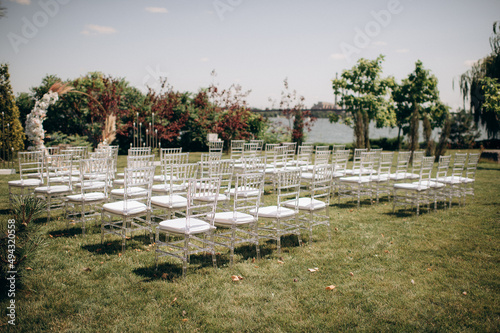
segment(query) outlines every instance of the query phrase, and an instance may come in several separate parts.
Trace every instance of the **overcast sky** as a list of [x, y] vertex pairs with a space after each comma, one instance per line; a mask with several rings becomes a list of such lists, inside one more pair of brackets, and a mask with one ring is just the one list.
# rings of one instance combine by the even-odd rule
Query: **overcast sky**
[[472, 63], [490, 53], [489, 39], [493, 22], [500, 20], [500, 1], [492, 0], [237, 0], [1, 0], [2, 5], [7, 8], [7, 16], [0, 20], [0, 61], [10, 64], [11, 83], [16, 94], [38, 85], [46, 74], [54, 74], [64, 79], [74, 79], [93, 70], [128, 80], [131, 84], [144, 91], [146, 85], [158, 87], [158, 76], [166, 76], [175, 90], [195, 92], [214, 81], [210, 74], [214, 69], [218, 75], [215, 80], [223, 89], [236, 82], [246, 90], [252, 90], [247, 100], [251, 106], [261, 108], [272, 107], [268, 99], [278, 100], [283, 87], [283, 79], [288, 78], [290, 87], [305, 97], [306, 106], [310, 106], [319, 101], [334, 102], [331, 80], [336, 73], [352, 67], [360, 57], [373, 59], [382, 54], [386, 56], [383, 66], [385, 76], [392, 75], [399, 81], [411, 73], [418, 58], [438, 78], [441, 99], [454, 109], [462, 106], [462, 99], [454, 82]]

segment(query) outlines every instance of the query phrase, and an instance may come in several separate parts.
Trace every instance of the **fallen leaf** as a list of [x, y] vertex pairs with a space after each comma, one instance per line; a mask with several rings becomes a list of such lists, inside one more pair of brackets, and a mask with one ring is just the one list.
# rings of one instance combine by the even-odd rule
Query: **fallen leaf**
[[258, 268], [260, 266], [254, 265], [254, 268]]
[[184, 322], [187, 322], [188, 320], [189, 319], [185, 318], [181, 320]]
[[163, 279], [167, 279], [168, 275], [168, 273], [163, 273], [161, 277]]
[[393, 241], [391, 241], [390, 244], [393, 244]]
[[136, 249], [137, 252], [141, 252], [141, 249]]
[[97, 251], [95, 252], [100, 252], [101, 250], [101, 248], [99, 248], [95, 250]]
[[104, 262], [100, 262], [100, 264], [104, 264]]
[[388, 250], [384, 250], [385, 253], [389, 253], [389, 251]]
[[118, 253], [118, 256], [121, 257], [122, 255], [122, 253]]
[[88, 267], [83, 268], [83, 271], [89, 272], [92, 270]]
[[105, 245], [109, 246], [113, 243], [108, 243]]
[[298, 282], [298, 279], [296, 278], [295, 277], [293, 281], [295, 282]]
[[185, 310], [182, 311], [182, 316], [185, 316], [187, 314]]
[[238, 275], [239, 280], [243, 280], [244, 278], [240, 275]]
[[255, 263], [256, 259], [254, 257], [251, 262], [254, 263]]
[[49, 237], [52, 238], [53, 238], [53, 235], [49, 234]]
[[315, 268], [309, 268], [308, 271], [311, 272], [315, 272], [319, 270], [317, 267]]
[[433, 269], [429, 268], [426, 270], [432, 272], [432, 270]]
[[34, 270], [30, 267], [26, 267], [26, 270]]
[[354, 276], [354, 273], [352, 272], [348, 273], [352, 276]]
[[328, 290], [332, 290], [336, 288], [336, 286], [335, 285], [332, 285], [328, 286], [324, 289]]
[[384, 237], [384, 234], [382, 232], [381, 236]]
[[414, 280], [412, 278], [411, 283], [414, 284], [415, 284]]
[[466, 295], [467, 295], [467, 292], [465, 291], [461, 294]]
[[336, 227], [333, 229], [336, 231], [338, 231], [338, 228]]
[[348, 210], [351, 212], [352, 212], [355, 210], [353, 209]]
[[280, 264], [284, 264], [284, 262], [280, 260], [276, 261]]
[[177, 297], [176, 297], [172, 300], [171, 304], [173, 304], [177, 299]]
[[233, 282], [236, 282], [240, 280], [238, 276], [234, 275], [232, 275], [231, 278]]

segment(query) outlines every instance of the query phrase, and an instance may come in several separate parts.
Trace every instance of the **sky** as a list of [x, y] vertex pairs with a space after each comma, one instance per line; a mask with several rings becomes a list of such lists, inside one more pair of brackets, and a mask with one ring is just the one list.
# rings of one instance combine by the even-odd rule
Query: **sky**
[[[64, 80], [77, 78], [93, 71], [125, 79], [140, 90], [159, 87], [159, 77], [166, 77], [174, 90], [195, 92], [215, 82], [221, 89], [237, 83], [245, 90], [252, 90], [246, 99], [250, 106], [263, 109], [277, 106], [283, 86], [283, 80], [287, 78], [291, 89], [304, 96], [307, 108], [318, 102], [335, 102], [330, 81], [344, 70], [353, 67], [359, 58], [375, 59], [380, 54], [384, 55], [383, 76], [394, 76], [398, 83], [414, 70], [416, 61], [421, 60], [426, 68], [438, 78], [441, 100], [455, 110], [464, 105], [457, 84], [460, 75], [469, 69], [471, 64], [492, 52], [489, 43], [493, 22], [500, 21], [500, 0], [204, 0], [1, 0], [1, 5], [7, 9], [6, 17], [0, 18], [0, 63], [8, 63], [13, 90], [16, 95], [38, 85], [47, 74], [56, 75]], [[218, 74], [214, 77], [210, 74], [213, 70]]]

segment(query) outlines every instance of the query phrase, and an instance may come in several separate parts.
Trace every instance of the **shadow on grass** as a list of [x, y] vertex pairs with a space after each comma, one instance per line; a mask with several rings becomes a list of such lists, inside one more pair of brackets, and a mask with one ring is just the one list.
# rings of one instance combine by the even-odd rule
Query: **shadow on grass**
[[[99, 242], [95, 244], [82, 245], [81, 248], [95, 254], [101, 255], [110, 254], [116, 255], [122, 252], [122, 238], [114, 237], [110, 240], [109, 238], [105, 237], [103, 244]], [[144, 249], [144, 245], [150, 244], [150, 240], [149, 235], [137, 235], [132, 237], [127, 237], [125, 244], [125, 252], [137, 249], [142, 250]]]

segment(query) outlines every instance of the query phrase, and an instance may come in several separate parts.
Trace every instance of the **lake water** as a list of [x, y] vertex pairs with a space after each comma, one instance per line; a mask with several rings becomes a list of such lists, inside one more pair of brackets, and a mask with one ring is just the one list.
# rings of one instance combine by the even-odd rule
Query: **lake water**
[[[336, 123], [330, 123], [328, 119], [324, 118], [317, 118], [312, 127], [311, 131], [306, 133], [306, 142], [328, 143], [329, 144], [335, 143], [342, 144], [352, 143], [355, 141], [353, 129], [347, 125]], [[390, 138], [397, 138], [398, 132], [398, 128], [391, 128], [387, 127], [383, 128], [376, 128], [375, 124], [373, 121], [370, 125], [369, 134], [370, 139], [376, 139], [385, 137]], [[284, 125], [288, 125], [288, 120], [285, 118], [281, 118], [271, 117], [270, 120], [275, 123], [281, 122]], [[432, 138], [437, 142], [442, 129], [438, 128], [433, 130]], [[420, 127], [420, 132], [419, 141], [423, 142], [423, 127], [421, 122]], [[480, 140], [486, 139], [485, 131], [482, 129]]]

